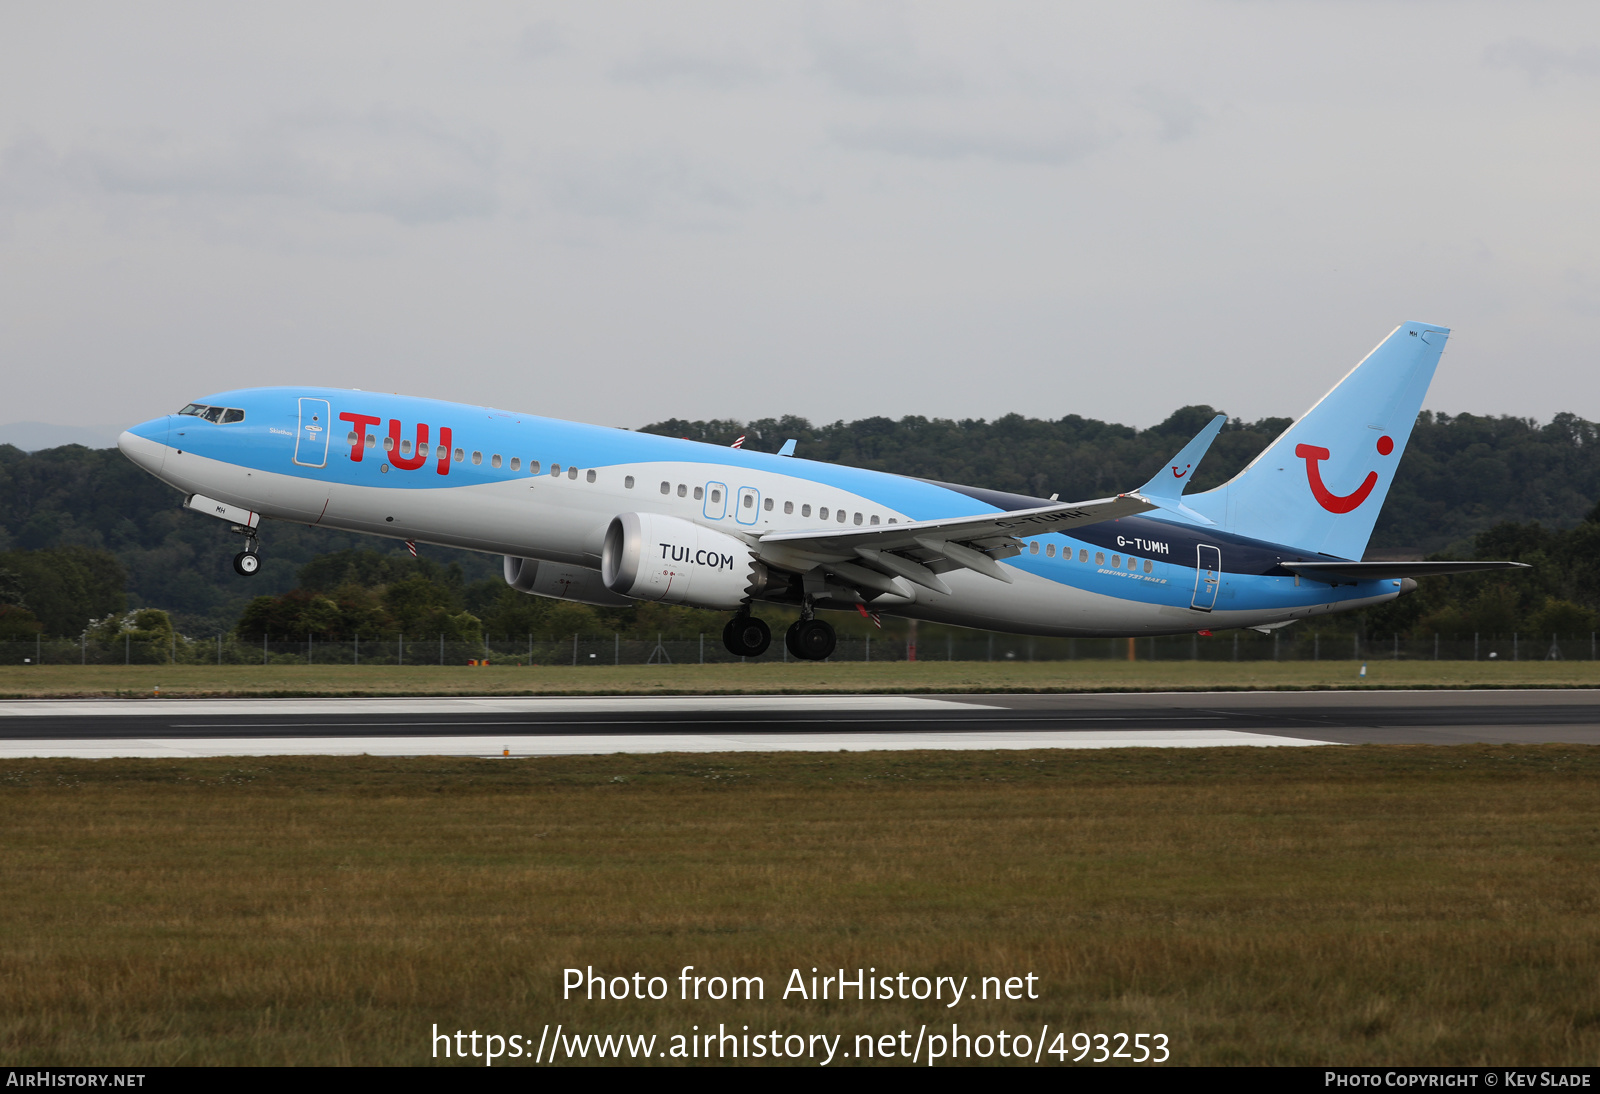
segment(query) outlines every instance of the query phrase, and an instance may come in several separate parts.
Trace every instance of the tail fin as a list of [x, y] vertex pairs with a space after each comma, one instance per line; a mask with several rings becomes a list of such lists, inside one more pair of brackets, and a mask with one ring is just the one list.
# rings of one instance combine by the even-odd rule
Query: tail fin
[[1445, 328], [1414, 322], [1400, 325], [1327, 394], [1226, 485], [1186, 499], [1189, 506], [1239, 535], [1348, 559], [1361, 559], [1450, 331]]

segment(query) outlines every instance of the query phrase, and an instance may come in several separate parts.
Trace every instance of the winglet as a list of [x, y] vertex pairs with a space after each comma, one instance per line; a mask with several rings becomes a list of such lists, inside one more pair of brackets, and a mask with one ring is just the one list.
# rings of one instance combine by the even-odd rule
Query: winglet
[[776, 454], [780, 456], [794, 456], [797, 442], [796, 439], [787, 439]]
[[1226, 415], [1218, 414], [1171, 460], [1148, 482], [1136, 492], [1154, 502], [1158, 499], [1169, 499], [1175, 502], [1180, 498], [1192, 478], [1192, 474], [1212, 444], [1226, 420]]

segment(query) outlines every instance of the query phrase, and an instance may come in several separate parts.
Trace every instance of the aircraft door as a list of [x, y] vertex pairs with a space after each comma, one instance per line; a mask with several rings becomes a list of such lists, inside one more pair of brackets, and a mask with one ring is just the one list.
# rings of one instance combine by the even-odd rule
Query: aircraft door
[[1213, 609], [1220, 584], [1221, 565], [1219, 548], [1208, 545], [1198, 545], [1197, 550], [1197, 577], [1191, 605], [1196, 610], [1209, 611]]
[[708, 482], [705, 487], [705, 500], [703, 512], [706, 518], [712, 520], [720, 520], [726, 515], [728, 490], [725, 484], [718, 482]]
[[741, 487], [738, 492], [737, 505], [734, 515], [739, 523], [748, 525], [756, 523], [760, 510], [760, 492], [753, 487]]
[[326, 467], [330, 435], [330, 403], [324, 399], [301, 397], [299, 401], [299, 426], [297, 432], [294, 462], [299, 465], [319, 468]]

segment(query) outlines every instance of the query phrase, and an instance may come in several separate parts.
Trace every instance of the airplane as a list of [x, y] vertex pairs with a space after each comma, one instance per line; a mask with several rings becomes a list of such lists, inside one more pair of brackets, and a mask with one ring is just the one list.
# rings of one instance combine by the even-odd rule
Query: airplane
[[132, 462], [183, 492], [185, 507], [223, 520], [245, 541], [233, 564], [242, 577], [259, 572], [261, 522], [270, 519], [501, 554], [505, 582], [525, 593], [607, 606], [654, 601], [734, 612], [722, 636], [729, 653], [753, 658], [768, 650], [772, 633], [753, 610], [759, 602], [799, 607], [784, 643], [796, 658], [822, 661], [835, 647], [835, 630], [818, 612], [863, 609], [945, 624], [1048, 636], [1135, 637], [1246, 627], [1268, 630], [1308, 618], [1380, 604], [1414, 589], [1420, 576], [1517, 567], [1511, 562], [1360, 561], [1449, 334], [1447, 327], [1403, 323], [1241, 472], [1216, 489], [1186, 495], [1185, 489], [1225, 420], [1219, 414], [1146, 484], [1114, 497], [1065, 502], [806, 460], [791, 440], [773, 454], [429, 399], [309, 386], [253, 388], [211, 395], [121, 433], [119, 448]]

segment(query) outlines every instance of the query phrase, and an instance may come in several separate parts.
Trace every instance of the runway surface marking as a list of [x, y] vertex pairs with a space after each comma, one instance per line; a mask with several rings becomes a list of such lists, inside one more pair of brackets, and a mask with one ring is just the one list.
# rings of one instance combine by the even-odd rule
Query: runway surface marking
[[839, 711], [928, 711], [960, 708], [999, 709], [986, 705], [912, 696], [840, 695], [806, 696], [749, 696], [466, 697], [274, 699], [57, 699], [0, 701], [0, 717], [197, 716], [396, 714], [400, 715], [480, 713], [529, 714], [643, 713], [741, 713]]
[[153, 738], [0, 741], [0, 758], [72, 757], [77, 758], [158, 758], [299, 755], [332, 755], [500, 757], [507, 749], [512, 757], [606, 754], [610, 753], [923, 750], [1016, 750], [1052, 748], [1275, 746], [1311, 746], [1330, 742], [1224, 730], [1183, 731], [1129, 730], [1098, 732], [944, 732], [923, 730], [886, 733], [712, 733], [461, 736], [232, 738]]

